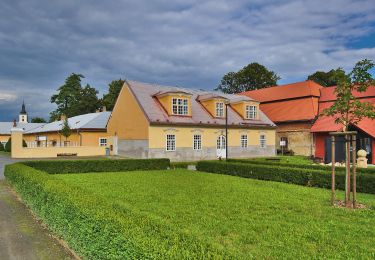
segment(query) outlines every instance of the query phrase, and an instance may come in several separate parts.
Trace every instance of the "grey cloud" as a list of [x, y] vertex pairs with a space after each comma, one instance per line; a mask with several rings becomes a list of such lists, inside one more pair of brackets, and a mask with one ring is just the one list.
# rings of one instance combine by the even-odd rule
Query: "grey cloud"
[[264, 64], [281, 75], [284, 83], [293, 80], [304, 80], [308, 74], [318, 69], [328, 69], [340, 66], [348, 69], [360, 58], [375, 58], [375, 46], [364, 49], [351, 49], [347, 47], [347, 42], [375, 32], [371, 25], [375, 20], [375, 6], [371, 0], [298, 1], [294, 0], [278, 1], [271, 0], [241, 1], [202, 1], [188, 0], [169, 1], [165, 0], [153, 1], [48, 1], [26, 0], [15, 1], [5, 0], [0, 3], [0, 93], [13, 93], [16, 97], [12, 102], [0, 100], [0, 120], [13, 118], [12, 112], [18, 113], [20, 103], [25, 97], [33, 114], [46, 116], [53, 107], [49, 102], [49, 97], [63, 82], [65, 77], [74, 71], [86, 75], [86, 81], [103, 93], [111, 80], [122, 77], [149, 82], [210, 89], [216, 86], [225, 72], [238, 69], [250, 62], [257, 61]]

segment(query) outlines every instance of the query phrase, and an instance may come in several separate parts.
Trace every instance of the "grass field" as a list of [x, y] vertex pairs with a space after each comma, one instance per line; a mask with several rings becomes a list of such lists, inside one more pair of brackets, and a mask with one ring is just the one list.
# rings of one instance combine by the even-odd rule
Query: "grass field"
[[359, 200], [368, 205], [371, 209], [354, 211], [329, 207], [330, 194], [328, 190], [296, 186], [287, 184], [246, 179], [236, 177], [181, 170], [170, 171], [149, 171], [114, 173], [69, 174], [54, 175], [54, 177], [63, 180], [67, 185], [78, 186], [93, 197], [100, 197], [111, 202], [112, 207], [107, 209], [114, 211], [131, 211], [169, 227], [168, 232], [184, 232], [235, 258], [375, 258], [375, 195], [359, 194]]

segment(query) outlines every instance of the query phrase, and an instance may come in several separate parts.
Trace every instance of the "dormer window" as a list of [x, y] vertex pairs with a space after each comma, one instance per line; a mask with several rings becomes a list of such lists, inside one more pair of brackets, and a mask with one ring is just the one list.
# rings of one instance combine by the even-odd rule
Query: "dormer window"
[[257, 117], [257, 106], [250, 105], [246, 105], [246, 118], [249, 119], [256, 119]]
[[188, 115], [189, 111], [188, 104], [188, 99], [186, 98], [173, 98], [172, 101], [172, 111], [173, 115]]
[[224, 117], [224, 102], [216, 102], [216, 117]]

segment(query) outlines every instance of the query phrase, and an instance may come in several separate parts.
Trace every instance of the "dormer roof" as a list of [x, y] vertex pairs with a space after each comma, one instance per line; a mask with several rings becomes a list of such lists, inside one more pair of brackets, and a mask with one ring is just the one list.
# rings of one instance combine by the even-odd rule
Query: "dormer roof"
[[[220, 125], [225, 126], [225, 118], [215, 118], [203, 107], [199, 100], [199, 99], [211, 97], [218, 97], [227, 99], [230, 102], [236, 102], [240, 100], [254, 101], [249, 97], [242, 96], [231, 94], [226, 94], [215, 91], [208, 91], [186, 88], [181, 88], [164, 86], [127, 80], [125, 83], [136, 99], [138, 103], [144, 112], [150, 124], [174, 124], [197, 125]], [[190, 117], [174, 115], [169, 115], [155, 97], [167, 93], [186, 93], [191, 95], [191, 106], [192, 112]], [[258, 120], [250, 120], [244, 119], [235, 111], [230, 107], [228, 107], [228, 124], [232, 126], [262, 126], [275, 127], [274, 123], [263, 113], [259, 111], [260, 116]]]

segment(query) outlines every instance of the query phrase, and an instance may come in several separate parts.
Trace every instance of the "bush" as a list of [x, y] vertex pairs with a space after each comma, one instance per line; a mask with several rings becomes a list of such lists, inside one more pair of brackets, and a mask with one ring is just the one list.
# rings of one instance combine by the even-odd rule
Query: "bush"
[[128, 208], [120, 210], [114, 202], [101, 197], [93, 197], [91, 193], [86, 192], [77, 185], [68, 185], [54, 176], [19, 163], [11, 165], [7, 165], [5, 169], [5, 175], [8, 181], [15, 189], [22, 199], [49, 228], [52, 232], [63, 239], [74, 250], [85, 259], [203, 259], [218, 258], [227, 252], [222, 252], [201, 240], [189, 235], [185, 232], [176, 230], [165, 222], [159, 221], [157, 217], [148, 215], [134, 209], [130, 204]]
[[[238, 176], [248, 178], [281, 182], [296, 184], [306, 186], [311, 186], [325, 188], [331, 188], [331, 176], [330, 172], [323, 170], [308, 169], [295, 167], [288, 167], [282, 166], [253, 164], [249, 163], [231, 162], [207, 161], [200, 161], [197, 165], [197, 170], [206, 172], [215, 173]], [[371, 174], [358, 173], [357, 176], [357, 191], [360, 192], [375, 194], [375, 176]], [[345, 185], [345, 174], [342, 172], [336, 172], [336, 184], [338, 189], [344, 189]]]
[[170, 167], [170, 163], [169, 159], [121, 159], [117, 160], [80, 160], [40, 161], [29, 161], [23, 162], [23, 164], [48, 173], [51, 174], [78, 173], [101, 172], [116, 172], [123, 171], [146, 170], [161, 170], [166, 169]]
[[[234, 162], [252, 164], [264, 165], [264, 164], [283, 167], [301, 168], [306, 169], [318, 170], [322, 171], [331, 172], [332, 167], [327, 165], [302, 164], [289, 163], [272, 161], [268, 161], [256, 159], [228, 159], [229, 162]], [[375, 174], [375, 168], [357, 168], [357, 173], [362, 173]], [[335, 167], [336, 172], [345, 172], [345, 167]]]
[[0, 151], [5, 151], [5, 148], [2, 142], [0, 142]]
[[[11, 152], [11, 139], [10, 137], [5, 146], [5, 149], [3, 149], [7, 152]], [[27, 144], [25, 140], [23, 140], [23, 147], [27, 147]]]
[[195, 165], [198, 163], [196, 162], [171, 162], [171, 168], [174, 169], [180, 168], [183, 169], [187, 169], [189, 165]]

